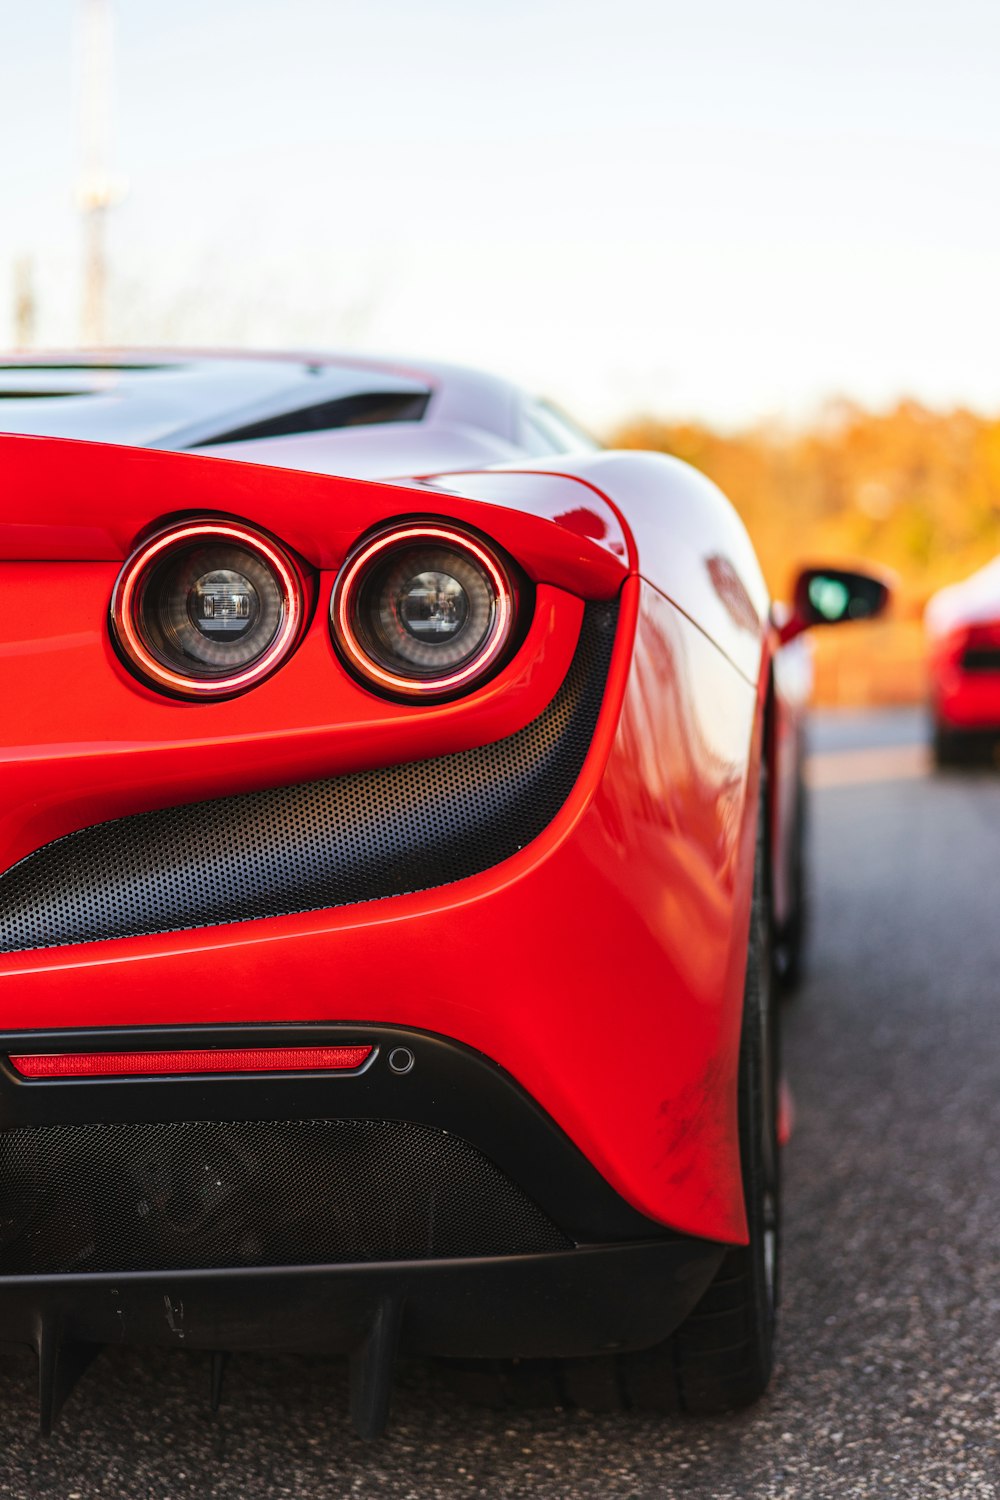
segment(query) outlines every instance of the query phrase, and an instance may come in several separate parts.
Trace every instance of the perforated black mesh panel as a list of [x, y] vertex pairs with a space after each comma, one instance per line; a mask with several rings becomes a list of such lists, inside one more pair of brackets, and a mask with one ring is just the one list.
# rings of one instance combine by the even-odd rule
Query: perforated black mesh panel
[[478, 873], [509, 857], [541, 833], [565, 801], [580, 772], [599, 716], [617, 618], [616, 604], [588, 604], [570, 671], [552, 702], [538, 718], [516, 734], [484, 747], [405, 765], [137, 815], [89, 827], [41, 848], [0, 876], [0, 951], [15, 951], [183, 929], [343, 905], [430, 888]]
[[443, 1131], [411, 1123], [362, 1120], [309, 1120], [259, 1123], [200, 1122], [31, 1127], [0, 1133], [0, 1275], [285, 1265], [531, 1253], [565, 1249], [571, 1243], [497, 1167], [466, 1142]]

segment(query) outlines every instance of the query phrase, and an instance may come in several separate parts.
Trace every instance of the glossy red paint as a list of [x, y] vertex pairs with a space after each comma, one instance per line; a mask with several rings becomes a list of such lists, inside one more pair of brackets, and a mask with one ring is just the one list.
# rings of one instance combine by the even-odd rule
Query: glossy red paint
[[332, 1071], [356, 1070], [371, 1058], [372, 1045], [355, 1046], [270, 1048], [262, 1049], [203, 1049], [172, 1051], [100, 1053], [59, 1053], [10, 1055], [9, 1061], [20, 1076], [33, 1080], [92, 1077], [174, 1076], [191, 1074]]
[[779, 1082], [778, 1101], [778, 1124], [777, 1128], [778, 1144], [783, 1147], [789, 1144], [794, 1133], [795, 1123], [795, 1101], [787, 1077], [783, 1076]]
[[637, 554], [630, 531], [615, 503], [587, 479], [571, 472], [559, 473], [543, 469], [510, 464], [496, 467], [490, 471], [450, 472], [424, 477], [418, 484], [430, 493], [455, 496], [501, 504], [509, 503], [510, 496], [516, 493], [518, 507], [533, 515], [552, 519], [571, 533], [599, 544], [628, 566], [629, 571], [637, 571]]
[[769, 596], [753, 547], [743, 524], [722, 492], [706, 477], [680, 461], [661, 454], [611, 451], [566, 459], [565, 472], [587, 486], [591, 494], [602, 497], [625, 522], [632, 539], [632, 556], [634, 568], [705, 632], [750, 683], [760, 681], [762, 658], [769, 629]]
[[[305, 1020], [382, 1021], [440, 1032], [484, 1052], [518, 1079], [630, 1202], [659, 1221], [714, 1239], [736, 1241], [745, 1235], [736, 1122], [735, 1078], [754, 848], [760, 741], [759, 695], [718, 648], [658, 591], [634, 578], [623, 589], [618, 635], [602, 715], [581, 779], [553, 823], [518, 855], [484, 874], [421, 894], [335, 910], [144, 938], [7, 955], [0, 959], [0, 988], [7, 1024], [14, 1028]], [[608, 1009], [620, 1018], [626, 1003], [631, 1046], [608, 1045]], [[441, 985], [440, 973], [477, 976], [475, 984]], [[207, 983], [223, 964], [230, 984]]]
[[[525, 484], [518, 501], [553, 513], [563, 506], [562, 520], [568, 525], [581, 492], [595, 498], [616, 521], [612, 530], [584, 533], [602, 541], [698, 624], [751, 682], [758, 682], [769, 623], [769, 596], [750, 538], [726, 497], [706, 476], [665, 454], [611, 451], [563, 457], [561, 473], [550, 472], [551, 458], [531, 465], [498, 467], [487, 474], [448, 474], [425, 481], [430, 487], [453, 486], [463, 493], [477, 492], [488, 498], [501, 494], [509, 476]], [[594, 525], [593, 513], [585, 506], [574, 523], [586, 528]]]
[[175, 519], [223, 513], [272, 533], [314, 568], [334, 571], [365, 531], [398, 518], [439, 516], [482, 532], [516, 558], [533, 583], [548, 583], [586, 598], [614, 598], [629, 568], [621, 548], [621, 527], [612, 509], [581, 485], [573, 485], [574, 503], [568, 505], [564, 486], [522, 506], [514, 473], [484, 501], [421, 486], [345, 479], [187, 453], [122, 447], [60, 439], [0, 435], [0, 471], [5, 477], [0, 516], [0, 561], [122, 561], [147, 531]]

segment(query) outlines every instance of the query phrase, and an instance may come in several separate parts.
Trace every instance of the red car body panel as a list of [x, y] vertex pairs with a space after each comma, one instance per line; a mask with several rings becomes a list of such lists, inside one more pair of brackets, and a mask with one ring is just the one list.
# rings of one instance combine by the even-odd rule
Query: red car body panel
[[[933, 640], [930, 654], [931, 696], [936, 716], [944, 726], [963, 731], [1000, 731], [1000, 617], [996, 622], [957, 626]], [[996, 663], [991, 670], [970, 669], [970, 660], [989, 652]]]
[[[484, 1053], [520, 1082], [627, 1201], [658, 1222], [721, 1242], [744, 1238], [735, 1084], [770, 648], [766, 595], [743, 529], [727, 504], [684, 467], [608, 454], [566, 465], [566, 475], [512, 470], [382, 485], [177, 454], [14, 436], [0, 440], [5, 486], [0, 525], [0, 692], [17, 708], [0, 725], [0, 871], [73, 829], [136, 812], [441, 754], [508, 735], [540, 713], [566, 674], [586, 599], [622, 598], [602, 715], [581, 778], [553, 823], [520, 853], [482, 874], [421, 893], [291, 916], [0, 955], [0, 996], [8, 1030], [324, 1020], [401, 1024], [445, 1034]], [[347, 677], [331, 646], [326, 614], [334, 574], [348, 549], [376, 520], [427, 512], [475, 526], [509, 551], [537, 585], [537, 607], [525, 641], [501, 675], [457, 703], [416, 707], [377, 699]], [[129, 676], [109, 641], [106, 609], [119, 562], [142, 534], [168, 518], [196, 511], [234, 515], [271, 531], [316, 570], [315, 610], [299, 650], [274, 677], [240, 699], [195, 705], [164, 699]]]
[[515, 556], [532, 580], [575, 589], [592, 598], [613, 598], [627, 569], [628, 545], [618, 514], [591, 489], [567, 481], [544, 483], [535, 474], [523, 487], [523, 500], [512, 498], [515, 487], [497, 486], [490, 500], [470, 499], [451, 487], [449, 480], [401, 485], [337, 477], [335, 490], [328, 476], [184, 453], [37, 437], [0, 435], [0, 470], [4, 475], [4, 501], [0, 519], [0, 560], [123, 560], [149, 525], [187, 514], [235, 513], [244, 521], [281, 534], [283, 542], [316, 568], [337, 569], [358, 536], [387, 517], [421, 514], [446, 495], [449, 518], [483, 530]]
[[633, 539], [637, 570], [705, 633], [749, 682], [759, 682], [769, 618], [769, 595], [748, 535], [728, 500], [708, 478], [680, 461], [658, 453], [602, 452], [573, 463], [572, 474], [588, 483], [623, 515]]

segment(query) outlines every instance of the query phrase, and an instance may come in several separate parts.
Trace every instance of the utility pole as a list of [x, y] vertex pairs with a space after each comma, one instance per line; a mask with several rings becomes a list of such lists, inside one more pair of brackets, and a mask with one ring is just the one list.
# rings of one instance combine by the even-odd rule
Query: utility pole
[[106, 337], [108, 271], [106, 237], [108, 211], [123, 197], [123, 187], [108, 174], [111, 129], [112, 33], [111, 0], [82, 0], [82, 107], [81, 130], [83, 173], [78, 194], [83, 217], [84, 277], [81, 332], [84, 345], [101, 346]]
[[28, 254], [18, 258], [14, 264], [14, 345], [20, 349], [28, 349], [34, 341], [37, 307], [34, 286], [32, 259]]

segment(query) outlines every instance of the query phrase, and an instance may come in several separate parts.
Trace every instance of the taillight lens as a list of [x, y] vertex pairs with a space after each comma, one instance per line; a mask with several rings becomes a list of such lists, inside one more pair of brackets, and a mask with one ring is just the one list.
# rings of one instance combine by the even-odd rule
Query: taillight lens
[[371, 1043], [354, 1046], [257, 1048], [247, 1049], [209, 1049], [139, 1052], [10, 1055], [10, 1062], [21, 1076], [33, 1079], [159, 1075], [164, 1076], [198, 1073], [224, 1073], [355, 1070], [369, 1060], [373, 1050]]
[[271, 539], [236, 523], [204, 520], [169, 528], [146, 540], [127, 561], [117, 581], [112, 600], [111, 616], [114, 633], [129, 666], [142, 678], [159, 689], [183, 697], [207, 699], [233, 695], [260, 682], [279, 666], [297, 643], [305, 616], [304, 579], [288, 554]]
[[474, 687], [498, 668], [511, 641], [518, 599], [510, 571], [493, 551], [469, 534], [435, 523], [415, 523], [387, 530], [363, 543], [348, 559], [338, 577], [330, 606], [334, 639], [345, 661], [366, 683], [388, 693], [423, 699], [450, 696]]

